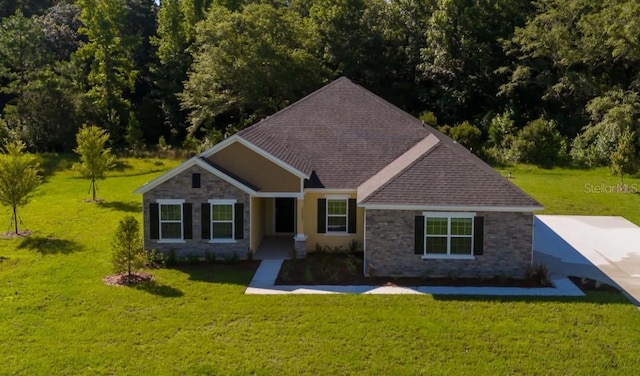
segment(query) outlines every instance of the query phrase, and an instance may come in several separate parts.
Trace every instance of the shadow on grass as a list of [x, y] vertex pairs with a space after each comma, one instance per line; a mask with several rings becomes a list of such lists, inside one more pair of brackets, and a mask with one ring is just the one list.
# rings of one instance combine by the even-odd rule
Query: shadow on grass
[[517, 302], [523, 302], [527, 303], [536, 302], [581, 303], [600, 304], [604, 305], [609, 304], [633, 304], [624, 295], [608, 292], [590, 291], [584, 296], [573, 297], [565, 296], [498, 296], [476, 295], [433, 295], [434, 300], [443, 301], [457, 301], [502, 303]]
[[139, 202], [135, 203], [129, 202], [122, 202], [116, 201], [118, 202], [99, 202], [98, 205], [101, 208], [109, 209], [117, 211], [136, 213], [140, 213], [142, 210], [142, 204]]
[[60, 254], [67, 254], [75, 252], [83, 251], [83, 246], [76, 242], [64, 239], [59, 239], [54, 237], [32, 236], [24, 238], [17, 248], [19, 249], [34, 250], [43, 255]]
[[45, 181], [52, 175], [56, 172], [71, 169], [73, 164], [79, 160], [78, 156], [74, 154], [64, 154], [48, 153], [44, 153], [37, 156], [37, 160], [40, 165], [40, 169]]
[[113, 168], [110, 170], [121, 172], [127, 169], [133, 168], [132, 167], [132, 165], [125, 161], [118, 159], [114, 162]]
[[180, 264], [171, 266], [170, 269], [174, 269], [189, 275], [190, 280], [203, 282], [223, 284], [248, 285], [260, 263], [259, 261], [240, 261], [232, 265], [219, 263], [206, 263]]
[[136, 290], [144, 291], [153, 295], [169, 298], [181, 297], [185, 294], [180, 290], [170, 286], [161, 284], [156, 282], [154, 280], [142, 283], [132, 286]]

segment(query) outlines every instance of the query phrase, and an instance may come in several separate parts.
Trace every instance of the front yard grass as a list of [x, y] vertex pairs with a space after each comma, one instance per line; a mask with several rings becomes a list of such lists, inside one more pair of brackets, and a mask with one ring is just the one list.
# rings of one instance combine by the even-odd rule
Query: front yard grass
[[[99, 197], [106, 200], [99, 205], [81, 202], [87, 197], [88, 183], [69, 170], [65, 157], [58, 157], [34, 200], [20, 214], [32, 237], [0, 241], [0, 374], [44, 375], [57, 374], [89, 375], [136, 374], [163, 375], [257, 374], [261, 375], [374, 374], [394, 375], [411, 374], [550, 374], [567, 375], [598, 374], [635, 374], [640, 364], [636, 351], [640, 338], [640, 313], [620, 295], [596, 292], [581, 298], [554, 299], [423, 296], [344, 295], [272, 296], [242, 295], [252, 276], [251, 269], [189, 265], [150, 271], [155, 277], [155, 284], [142, 288], [105, 286], [101, 279], [112, 271], [110, 241], [120, 219], [129, 213], [141, 220], [141, 197], [130, 192], [179, 162], [168, 160], [126, 160], [100, 184]], [[535, 188], [545, 171], [515, 171], [516, 182]], [[596, 205], [592, 214], [626, 213], [627, 196], [617, 201], [614, 194], [607, 200], [613, 208], [604, 212]], [[555, 192], [564, 192], [557, 179], [545, 183]], [[0, 217], [8, 228], [9, 212], [3, 207]], [[555, 198], [536, 196], [549, 207]]]

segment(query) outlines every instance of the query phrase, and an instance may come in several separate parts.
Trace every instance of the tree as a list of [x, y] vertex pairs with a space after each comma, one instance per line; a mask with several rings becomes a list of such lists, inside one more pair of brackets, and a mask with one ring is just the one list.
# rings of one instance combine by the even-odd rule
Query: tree
[[80, 18], [84, 26], [79, 31], [88, 37], [88, 42], [80, 47], [75, 53], [75, 57], [79, 60], [87, 63], [89, 67], [87, 96], [93, 115], [92, 121], [101, 124], [111, 131], [111, 136], [118, 142], [124, 135], [131, 103], [124, 95], [133, 91], [137, 72], [134, 68], [132, 53], [139, 40], [134, 36], [126, 35], [123, 30], [126, 18], [126, 2], [122, 0], [78, 0], [77, 3], [82, 9]]
[[73, 168], [79, 172], [84, 178], [91, 179], [92, 202], [96, 202], [96, 181], [104, 179], [106, 171], [112, 168], [114, 164], [115, 158], [111, 153], [111, 148], [106, 147], [109, 137], [108, 132], [96, 126], [88, 126], [84, 125], [79, 131], [76, 136], [77, 144], [77, 148], [73, 150], [80, 155], [81, 162], [74, 164]]
[[621, 185], [624, 189], [624, 173], [631, 174], [637, 172], [638, 168], [635, 143], [635, 133], [626, 128], [619, 138], [619, 142], [615, 151], [610, 155], [610, 170], [612, 174], [621, 176]]
[[517, 137], [513, 142], [512, 148], [518, 162], [529, 163], [544, 167], [550, 167], [557, 163], [564, 155], [566, 141], [558, 132], [556, 123], [551, 120], [547, 120], [542, 117], [531, 122], [518, 132]]
[[138, 221], [132, 216], [125, 216], [120, 222], [112, 242], [113, 254], [113, 269], [115, 273], [126, 273], [129, 277], [132, 272], [142, 268], [144, 261], [144, 250], [142, 240], [140, 234]]
[[322, 80], [322, 72], [318, 59], [311, 53], [316, 37], [314, 30], [295, 13], [285, 7], [277, 8], [271, 5], [251, 3], [235, 13], [221, 6], [212, 6], [206, 19], [198, 24], [194, 60], [184, 91], [180, 96], [182, 107], [190, 111], [190, 133], [199, 131], [201, 127], [224, 129], [229, 123], [215, 124], [216, 117], [233, 118], [235, 123], [242, 127], [276, 111], [318, 87]]
[[38, 174], [39, 166], [34, 157], [28, 155], [24, 152], [25, 144], [19, 140], [6, 145], [4, 149], [5, 154], [0, 159], [0, 202], [4, 206], [9, 206], [12, 210], [12, 224], [14, 225], [15, 233], [19, 235], [18, 228], [18, 208], [24, 206], [29, 203], [32, 194], [41, 182], [41, 178]]

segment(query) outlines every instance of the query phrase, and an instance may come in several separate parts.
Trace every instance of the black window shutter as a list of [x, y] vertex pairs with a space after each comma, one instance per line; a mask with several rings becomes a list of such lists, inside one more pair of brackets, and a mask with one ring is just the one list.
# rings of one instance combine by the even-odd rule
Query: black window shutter
[[474, 255], [483, 255], [484, 231], [484, 217], [474, 217]]
[[415, 239], [414, 254], [424, 254], [425, 229], [425, 216], [415, 216], [415, 230], [414, 235]]
[[237, 203], [234, 205], [235, 215], [235, 234], [234, 239], [244, 239], [244, 203]]
[[201, 203], [201, 238], [209, 240], [211, 237], [210, 231], [211, 227], [211, 211], [209, 203]]
[[183, 238], [186, 239], [192, 239], [193, 237], [192, 232], [193, 234], [192, 227], [192, 204], [190, 203], [184, 203], [183, 206]]
[[349, 199], [348, 202], [348, 233], [356, 233], [357, 231], [357, 208], [356, 199]]
[[150, 226], [150, 239], [159, 239], [159, 203], [149, 203]]
[[192, 173], [192, 188], [200, 188], [201, 186], [201, 177], [200, 173]]
[[318, 199], [317, 208], [317, 232], [320, 233], [326, 233], [326, 199]]

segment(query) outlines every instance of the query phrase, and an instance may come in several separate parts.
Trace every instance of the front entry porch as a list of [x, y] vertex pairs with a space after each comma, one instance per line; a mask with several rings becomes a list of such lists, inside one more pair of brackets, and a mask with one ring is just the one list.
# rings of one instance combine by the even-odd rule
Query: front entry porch
[[272, 235], [264, 237], [261, 244], [254, 255], [254, 259], [259, 260], [289, 259], [291, 258], [292, 253], [294, 250], [294, 240], [292, 235]]

